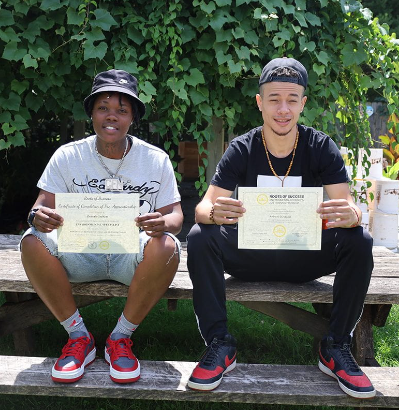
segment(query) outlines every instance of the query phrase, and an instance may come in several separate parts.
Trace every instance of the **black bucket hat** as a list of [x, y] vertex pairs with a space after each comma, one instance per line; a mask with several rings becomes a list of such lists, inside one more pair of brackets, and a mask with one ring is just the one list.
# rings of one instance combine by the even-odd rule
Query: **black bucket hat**
[[145, 113], [145, 104], [138, 98], [137, 87], [137, 80], [135, 77], [123, 70], [112, 69], [107, 71], [99, 73], [94, 79], [91, 93], [84, 101], [84, 106], [86, 114], [91, 118], [90, 105], [91, 100], [95, 98], [96, 94], [109, 91], [120, 92], [131, 96], [137, 103], [138, 111], [141, 119]]
[[[265, 83], [270, 82], [278, 81], [279, 82], [287, 82], [296, 83], [303, 86], [306, 89], [308, 81], [308, 74], [306, 68], [298, 61], [292, 58], [282, 57], [284, 58], [277, 58], [270, 61], [263, 69], [260, 78], [259, 82], [259, 86]], [[288, 68], [292, 69], [298, 73], [298, 77], [291, 77], [279, 76], [274, 73], [278, 68]]]

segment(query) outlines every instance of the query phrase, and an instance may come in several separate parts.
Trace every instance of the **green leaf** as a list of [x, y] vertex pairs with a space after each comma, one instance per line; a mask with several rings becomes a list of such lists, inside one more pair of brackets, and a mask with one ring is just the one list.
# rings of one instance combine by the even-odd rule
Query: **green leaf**
[[198, 105], [203, 102], [208, 100], [208, 97], [204, 95], [195, 89], [190, 87], [188, 93], [190, 98], [194, 105]]
[[182, 42], [184, 44], [189, 42], [195, 38], [196, 38], [197, 33], [195, 32], [191, 26], [187, 25], [185, 25], [182, 30], [181, 32]]
[[22, 59], [27, 53], [26, 49], [20, 48], [18, 48], [18, 43], [14, 41], [12, 41], [5, 45], [4, 51], [2, 57], [3, 58], [7, 60], [14, 61], [18, 61]]
[[216, 2], [217, 6], [221, 7], [226, 6], [230, 6], [232, 4], [232, 0], [216, 0]]
[[321, 21], [319, 17], [312, 13], [308, 12], [306, 12], [305, 15], [306, 20], [313, 26], [321, 26]]
[[26, 90], [27, 90], [29, 86], [29, 82], [26, 80], [19, 81], [15, 79], [11, 81], [11, 90], [15, 91], [20, 95]]
[[11, 146], [11, 141], [5, 141], [4, 139], [0, 139], [0, 150], [7, 149]]
[[228, 66], [231, 74], [242, 72], [241, 71], [242, 66], [240, 62], [236, 63], [235, 64], [233, 60], [229, 60], [228, 62]]
[[324, 51], [319, 52], [321, 53], [316, 53], [316, 58], [317, 56], [318, 61], [327, 66], [330, 62], [330, 56]]
[[37, 60], [33, 58], [32, 57], [30, 54], [26, 54], [23, 58], [23, 62], [25, 67], [26, 68], [30, 67], [37, 68], [38, 66]]
[[205, 80], [203, 75], [201, 71], [200, 71], [196, 68], [192, 69], [190, 69], [190, 75], [184, 75], [184, 81], [191, 86], [195, 87], [196, 85], [205, 83]]
[[140, 45], [143, 43], [144, 39], [144, 37], [142, 31], [137, 28], [131, 24], [130, 23], [127, 30], [128, 38], [132, 40], [137, 44]]
[[306, 10], [306, 0], [295, 0], [296, 5], [298, 9], [302, 10]]
[[67, 24], [70, 25], [76, 25], [80, 26], [83, 25], [85, 17], [84, 13], [80, 14], [79, 15], [78, 11], [71, 7], [68, 7], [67, 12]]
[[206, 103], [201, 103], [199, 106], [199, 108], [202, 114], [208, 117], [211, 117], [212, 115], [212, 108]]
[[52, 10], [56, 10], [60, 8], [64, 5], [68, 3], [68, 1], [66, 0], [62, 1], [58, 0], [43, 0], [40, 5], [40, 8], [45, 11]]
[[245, 46], [242, 46], [238, 49], [237, 47], [236, 52], [238, 57], [242, 60], [249, 60], [251, 59], [250, 56], [251, 55], [250, 50], [249, 48]]
[[283, 8], [284, 12], [284, 14], [294, 14], [295, 12], [295, 7], [292, 5], [288, 5], [283, 2], [282, 1], [280, 6]]
[[5, 107], [9, 110], [14, 111], [19, 111], [19, 110], [21, 103], [21, 97], [17, 94], [13, 92], [12, 91], [9, 95], [9, 96], [8, 100], [5, 101], [4, 106]]
[[205, 13], [210, 14], [216, 9], [215, 3], [212, 1], [211, 1], [207, 4], [203, 1], [201, 1], [200, 5], [201, 11], [202, 9]]
[[83, 46], [84, 50], [84, 60], [88, 60], [92, 58], [103, 59], [106, 53], [107, 49], [107, 43], [103, 42], [99, 43], [99, 45], [95, 47], [92, 43], [86, 42], [85, 42]]
[[111, 26], [118, 25], [114, 18], [112, 16], [107, 10], [103, 9], [95, 9], [93, 13], [95, 15], [96, 19], [97, 20], [91, 21], [90, 22], [92, 27], [99, 27], [103, 30], [106, 31], [110, 31]]
[[209, 24], [213, 29], [216, 32], [222, 29], [223, 25], [230, 20], [223, 10], [219, 9], [212, 15]]
[[90, 31], [86, 31], [85, 34], [88, 41], [94, 43], [95, 41], [99, 41], [105, 39], [104, 33], [100, 27], [92, 27], [94, 28]]
[[11, 26], [15, 24], [15, 22], [12, 14], [11, 11], [3, 9], [0, 9], [0, 27], [7, 26]]
[[362, 50], [357, 50], [355, 49], [353, 44], [346, 44], [342, 50], [342, 59], [344, 66], [348, 67], [354, 64], [358, 65], [362, 63], [367, 60], [367, 54]]
[[145, 83], [140, 83], [140, 89], [145, 93], [151, 95], [156, 95], [157, 93], [156, 88], [148, 81], [143, 82]]
[[304, 37], [299, 37], [299, 47], [301, 52], [308, 50], [308, 51], [312, 52], [315, 50], [316, 46], [316, 45], [313, 41], [307, 42], [306, 41]]
[[243, 29], [240, 27], [238, 27], [232, 31], [233, 35], [236, 39], [243, 38], [245, 37], [245, 33]]
[[15, 146], [13, 147], [21, 146], [25, 146], [25, 142], [23, 134], [19, 131], [18, 131], [13, 135], [9, 136], [8, 139], [11, 145]]
[[216, 52], [216, 56], [217, 62], [220, 66], [221, 65], [228, 61], [232, 59], [232, 58], [231, 54], [224, 54], [222, 50], [220, 50]]
[[213, 33], [204, 33], [200, 38], [198, 41], [198, 43], [197, 47], [200, 49], [210, 50], [214, 45], [215, 41], [215, 34]]
[[8, 123], [4, 123], [2, 126], [2, 130], [4, 133], [4, 135], [8, 135], [14, 133], [16, 130], [16, 128]]
[[25, 129], [29, 128], [28, 124], [26, 122], [25, 118], [18, 114], [17, 113], [14, 117], [14, 120], [11, 121], [12, 126], [16, 128], [15, 129], [19, 131]]

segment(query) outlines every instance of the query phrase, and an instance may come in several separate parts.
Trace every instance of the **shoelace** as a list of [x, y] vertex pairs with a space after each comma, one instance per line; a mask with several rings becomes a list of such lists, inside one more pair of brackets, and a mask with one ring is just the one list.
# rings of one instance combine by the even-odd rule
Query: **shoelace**
[[107, 349], [108, 353], [110, 353], [110, 349], [112, 351], [112, 355], [119, 357], [127, 357], [131, 359], [132, 359], [132, 353], [130, 348], [133, 344], [132, 340], [127, 338], [124, 339], [112, 340], [109, 341], [110, 345]]
[[341, 354], [346, 366], [348, 366], [351, 372], [356, 372], [360, 371], [360, 369], [355, 360], [352, 354], [350, 349], [351, 345], [349, 344], [344, 344], [341, 346], [337, 346], [340, 350]]
[[203, 358], [202, 356], [201, 362], [206, 366], [213, 366], [215, 363], [217, 359], [218, 355], [218, 351], [222, 346], [223, 343], [214, 339], [208, 347], [205, 352]]
[[81, 351], [84, 350], [89, 341], [89, 338], [85, 336], [74, 339], [70, 339], [67, 344], [66, 344], [62, 350], [63, 356], [67, 357], [72, 356], [76, 357], [83, 352]]

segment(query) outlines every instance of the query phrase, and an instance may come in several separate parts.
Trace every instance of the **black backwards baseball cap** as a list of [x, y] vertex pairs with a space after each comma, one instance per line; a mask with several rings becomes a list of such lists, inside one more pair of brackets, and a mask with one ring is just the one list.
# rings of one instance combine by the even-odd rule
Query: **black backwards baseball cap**
[[90, 107], [90, 103], [96, 96], [96, 94], [109, 91], [124, 93], [131, 96], [136, 101], [140, 118], [144, 116], [145, 112], [145, 104], [138, 98], [137, 87], [137, 79], [127, 72], [123, 70], [112, 69], [107, 71], [99, 73], [93, 80], [92, 91], [90, 95], [84, 99], [84, 104], [85, 112], [89, 117], [91, 116]]
[[[301, 85], [306, 89], [308, 81], [308, 74], [306, 68], [298, 61], [292, 58], [282, 57], [284, 58], [277, 58], [270, 61], [263, 69], [260, 78], [259, 82], [259, 86], [265, 83], [272, 82], [288, 82], [295, 83]], [[285, 76], [280, 74], [276, 74], [276, 70], [282, 68], [288, 68], [294, 70], [298, 75], [298, 77]]]

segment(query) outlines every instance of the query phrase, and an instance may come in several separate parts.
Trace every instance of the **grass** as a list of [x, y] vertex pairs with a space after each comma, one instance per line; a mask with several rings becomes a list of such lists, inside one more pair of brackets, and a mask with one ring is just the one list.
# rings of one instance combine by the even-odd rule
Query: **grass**
[[[287, 326], [271, 318], [248, 309], [235, 302], [228, 302], [229, 330], [238, 340], [239, 361], [249, 363], [306, 364], [317, 364], [317, 358], [312, 348], [313, 340], [309, 335], [291, 329]], [[205, 347], [198, 332], [191, 301], [179, 301], [177, 311], [168, 311], [166, 301], [162, 299], [134, 334], [134, 352], [141, 360], [171, 360], [196, 361]], [[299, 406], [260, 405], [248, 404], [154, 401], [118, 399], [86, 398], [67, 398], [28, 396], [0, 395], [0, 410], [38, 409], [65, 410], [136, 410], [226, 410], [293, 410]], [[105, 339], [113, 328], [123, 308], [124, 299], [116, 298], [81, 309], [86, 325], [95, 337], [99, 356], [102, 356]], [[385, 328], [375, 328], [375, 340], [376, 358], [382, 366], [399, 366], [399, 306], [395, 305], [392, 309]], [[57, 357], [66, 341], [66, 333], [56, 320], [51, 320], [34, 327], [35, 335], [37, 341], [36, 356], [46, 356]], [[0, 339], [0, 354], [14, 355], [11, 335]], [[323, 407], [316, 407], [300, 406], [301, 410], [325, 409]], [[309, 309], [311, 305], [301, 305]]]

